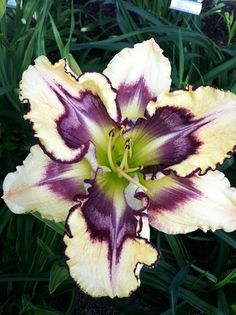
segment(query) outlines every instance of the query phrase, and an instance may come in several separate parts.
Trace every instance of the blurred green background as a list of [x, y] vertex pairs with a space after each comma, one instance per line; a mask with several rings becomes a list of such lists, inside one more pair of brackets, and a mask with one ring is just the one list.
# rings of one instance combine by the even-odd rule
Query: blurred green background
[[[0, 167], [1, 183], [8, 172], [14, 171], [27, 155], [31, 146], [35, 143], [28, 125], [23, 119], [24, 107], [18, 100], [18, 85], [23, 72], [38, 55], [47, 55], [52, 62], [57, 61], [60, 57], [68, 58], [75, 72], [79, 71], [78, 65], [82, 71], [93, 70], [102, 71], [113, 56], [123, 48], [153, 37], [170, 60], [172, 67], [172, 88], [183, 87], [189, 84], [196, 85], [211, 85], [236, 93], [236, 24], [235, 20], [236, 6], [235, 1], [204, 1], [201, 15], [197, 16], [168, 9], [171, 1], [165, 0], [118, 0], [102, 1], [24, 0], [21, 6], [18, 0], [16, 8], [5, 8], [5, 2], [0, 0]], [[203, 233], [199, 231], [185, 235], [171, 236], [152, 230], [151, 239], [162, 253], [159, 265], [153, 270], [144, 269], [141, 274], [142, 286], [134, 295], [126, 299], [92, 299], [81, 293], [69, 276], [65, 263], [62, 240], [63, 224], [59, 225], [43, 221], [36, 215], [13, 215], [1, 200], [0, 222], [0, 314], [11, 315], [99, 314], [168, 315], [202, 314], [217, 315], [236, 314], [236, 233], [227, 234], [222, 231]], [[221, 167], [232, 184], [236, 188], [236, 164], [233, 156]]]

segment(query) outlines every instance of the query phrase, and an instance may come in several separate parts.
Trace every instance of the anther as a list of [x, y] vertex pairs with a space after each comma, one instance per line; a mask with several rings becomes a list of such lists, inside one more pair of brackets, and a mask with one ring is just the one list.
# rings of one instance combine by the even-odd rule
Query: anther
[[121, 127], [120, 130], [121, 133], [123, 134], [125, 130], [125, 125], [122, 124], [120, 127]]
[[109, 163], [112, 170], [112, 171], [116, 172], [116, 166], [113, 161], [112, 152], [112, 140], [115, 138], [113, 138], [115, 133], [114, 128], [109, 132], [109, 140], [108, 144], [107, 153]]
[[109, 136], [112, 137], [114, 137], [115, 133], [115, 128], [112, 128], [109, 132]]
[[131, 145], [131, 139], [129, 138], [125, 141], [126, 145]]

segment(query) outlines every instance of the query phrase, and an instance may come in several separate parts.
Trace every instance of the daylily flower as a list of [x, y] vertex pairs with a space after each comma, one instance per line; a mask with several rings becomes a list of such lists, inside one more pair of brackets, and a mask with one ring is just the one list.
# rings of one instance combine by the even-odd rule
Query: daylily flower
[[35, 135], [41, 143], [33, 147], [23, 166], [18, 167], [16, 172], [8, 174], [4, 182], [4, 199], [11, 210], [16, 213], [39, 211], [43, 217], [63, 222], [67, 217], [67, 231], [64, 237], [67, 260], [71, 275], [83, 290], [93, 296], [125, 297], [138, 287], [141, 265], [153, 266], [159, 258], [158, 252], [149, 241], [149, 224], [161, 231], [173, 234], [190, 232], [199, 228], [205, 231], [219, 229], [230, 231], [236, 230], [236, 193], [222, 173], [214, 169], [232, 154], [236, 141], [236, 96], [231, 93], [207, 87], [170, 92], [170, 63], [163, 55], [159, 46], [152, 39], [130, 48], [126, 48], [116, 55], [102, 74], [92, 72], [76, 77], [64, 59], [53, 65], [42, 55], [24, 72], [21, 84], [21, 100], [31, 106], [25, 118], [31, 122]]

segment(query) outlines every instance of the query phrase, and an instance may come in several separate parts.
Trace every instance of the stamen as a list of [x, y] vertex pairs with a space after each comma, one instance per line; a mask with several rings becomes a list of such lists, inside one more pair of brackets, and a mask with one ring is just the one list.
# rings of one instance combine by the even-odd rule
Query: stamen
[[135, 180], [127, 174], [119, 167], [117, 165], [117, 170], [118, 174], [119, 174], [123, 177], [125, 178], [130, 182], [139, 187], [145, 191], [148, 191], [148, 189], [144, 186]]
[[109, 133], [109, 137], [114, 137], [115, 133], [115, 128], [114, 127], [109, 131], [108, 135]]
[[128, 168], [123, 170], [127, 173], [136, 172], [136, 171], [144, 169], [143, 168], [142, 164], [141, 166], [133, 168]]
[[125, 126], [123, 125], [121, 125], [121, 127], [120, 131], [115, 133], [115, 128], [113, 128], [114, 130], [114, 137], [112, 143], [112, 145], [113, 147], [116, 141], [119, 137], [120, 136], [121, 136], [125, 129]]
[[121, 130], [118, 132], [116, 132], [115, 128], [112, 128], [109, 133], [109, 139], [107, 153], [108, 159], [110, 166], [111, 170], [116, 173], [121, 177], [126, 178], [127, 180], [135, 185], [145, 191], [149, 190], [148, 189], [130, 176], [126, 173], [131, 173], [141, 169], [144, 167], [142, 166], [141, 166], [133, 168], [129, 168], [128, 164], [128, 160], [132, 155], [132, 146], [131, 139], [127, 139], [125, 143], [125, 148], [123, 156], [119, 167], [116, 163], [114, 163], [112, 154], [113, 148], [114, 145], [117, 139], [123, 132], [125, 128], [125, 126], [121, 126]]
[[121, 125], [120, 133], [122, 134], [123, 133], [125, 129], [125, 125]]
[[122, 160], [120, 164], [120, 168], [123, 169], [128, 167], [128, 159], [129, 147], [130, 146], [126, 145], [125, 150], [123, 155]]
[[115, 134], [115, 132], [114, 127], [109, 133], [109, 137], [108, 148], [107, 152], [108, 158], [109, 163], [112, 170], [112, 171], [117, 172], [116, 166], [115, 165], [113, 161], [112, 154], [112, 141]]
[[127, 139], [125, 143], [125, 149], [122, 159], [120, 166], [121, 169], [127, 169], [129, 168], [128, 164], [129, 154], [131, 147], [131, 140], [129, 139]]
[[129, 140], [129, 158], [132, 158], [132, 140], [131, 139], [127, 139]]

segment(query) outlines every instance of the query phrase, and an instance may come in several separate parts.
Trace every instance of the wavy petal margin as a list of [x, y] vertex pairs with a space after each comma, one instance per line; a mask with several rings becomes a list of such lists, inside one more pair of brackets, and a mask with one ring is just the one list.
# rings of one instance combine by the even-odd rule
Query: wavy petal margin
[[145, 110], [147, 105], [150, 100], [158, 96], [162, 92], [169, 91], [171, 80], [170, 76], [171, 68], [169, 60], [163, 56], [162, 50], [154, 40], [155, 39], [151, 39], [135, 45], [134, 48], [125, 48], [112, 59], [103, 73], [109, 78], [112, 84], [117, 90], [117, 100], [121, 110], [123, 118], [127, 118], [133, 120], [135, 120], [140, 117], [144, 117]]
[[7, 175], [3, 183], [3, 189], [4, 193], [3, 198], [10, 210], [15, 213], [19, 214], [38, 211], [44, 218], [56, 221], [56, 222], [65, 221], [70, 208], [74, 205], [76, 197], [82, 195], [86, 195], [87, 193], [86, 185], [84, 183], [84, 179], [91, 179], [92, 175], [92, 168], [90, 164], [86, 159], [74, 164], [63, 164], [50, 159], [42, 150], [39, 145], [36, 145], [31, 148], [31, 151], [23, 163], [23, 166], [18, 166], [16, 172]]
[[[191, 138], [194, 149], [186, 158], [181, 161], [173, 161], [171, 166], [167, 168], [181, 176], [186, 176], [197, 171], [202, 175], [206, 173], [208, 169], [215, 169], [218, 165], [223, 163], [226, 158], [230, 157], [235, 148], [236, 142], [236, 96], [230, 92], [226, 92], [210, 87], [200, 87], [194, 90], [190, 87], [188, 91], [178, 90], [171, 93], [164, 93], [158, 97], [157, 102], [150, 102], [147, 109], [151, 116], [157, 112], [169, 107], [174, 108], [178, 111], [185, 111], [189, 118], [189, 123], [185, 126], [180, 126], [179, 129], [173, 128], [172, 133], [163, 146], [162, 150], [168, 152], [168, 145], [171, 148], [172, 143], [175, 147], [176, 140], [180, 148], [182, 139]], [[183, 141], [182, 149], [185, 150], [185, 141]], [[172, 119], [170, 115], [169, 119]]]
[[69, 267], [70, 273], [82, 290], [94, 297], [108, 296], [112, 298], [115, 297], [124, 297], [128, 296], [140, 285], [139, 274], [142, 264], [151, 266], [158, 260], [158, 254], [155, 248], [142, 236], [148, 234], [147, 216], [143, 213], [138, 215], [126, 204], [123, 191], [124, 180], [117, 178], [113, 174], [102, 176], [99, 175], [90, 191], [89, 198], [82, 206], [73, 208], [67, 220], [67, 233], [64, 238], [66, 249], [65, 253], [68, 259], [67, 263]]
[[192, 232], [197, 229], [201, 229], [205, 232], [209, 230], [224, 229], [227, 233], [236, 229], [236, 189], [231, 187], [229, 182], [222, 172], [216, 171], [210, 171], [203, 176], [195, 175], [189, 178], [183, 178], [172, 175], [170, 176], [159, 175], [156, 180], [140, 180], [145, 184], [148, 189], [149, 202], [148, 211], [149, 222], [152, 226], [161, 231], [170, 234], [176, 234]]
[[79, 161], [87, 151], [90, 139], [97, 146], [105, 150], [106, 142], [104, 138], [115, 124], [111, 117], [115, 118], [119, 121], [119, 114], [115, 100], [116, 94], [113, 90], [110, 84], [104, 75], [97, 73], [86, 73], [82, 75], [77, 79], [68, 71], [68, 65], [65, 60], [61, 60], [53, 66], [46, 57], [42, 56], [35, 59], [35, 66], [31, 66], [24, 72], [20, 87], [21, 91], [21, 100], [30, 105], [30, 110], [25, 116], [32, 124], [35, 134], [39, 139], [49, 155], [60, 161], [73, 162]]

